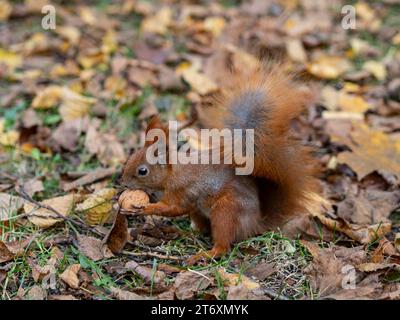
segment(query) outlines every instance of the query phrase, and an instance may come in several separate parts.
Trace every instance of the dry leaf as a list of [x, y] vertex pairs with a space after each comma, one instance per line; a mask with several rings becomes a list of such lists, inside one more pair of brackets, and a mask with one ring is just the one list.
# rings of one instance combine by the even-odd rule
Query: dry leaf
[[337, 136], [338, 137], [333, 137], [333, 141], [346, 144], [350, 147], [352, 151], [341, 152], [338, 156], [338, 162], [348, 164], [357, 174], [359, 179], [361, 179], [368, 174], [382, 168], [400, 177], [400, 139], [393, 137], [393, 138], [381, 131], [371, 129], [365, 124], [354, 122], [352, 131], [349, 138]]
[[364, 70], [369, 71], [372, 75], [376, 76], [374, 77], [380, 81], [381, 81], [385, 80], [387, 75], [386, 67], [383, 62], [377, 61], [368, 61], [364, 63], [363, 68]]
[[153, 269], [143, 266], [140, 265], [134, 261], [130, 261], [126, 263], [125, 267], [133, 272], [137, 273], [140, 277], [142, 277], [145, 282], [149, 284], [152, 283], [158, 284], [162, 282], [166, 276], [166, 274], [165, 273], [161, 271], [157, 271], [153, 272]]
[[0, 241], [0, 263], [6, 262], [14, 259], [14, 257], [18, 256], [24, 253], [26, 247], [32, 242], [33, 238], [34, 237], [30, 237], [20, 241], [16, 241], [7, 243]]
[[286, 47], [287, 53], [290, 59], [295, 62], [299, 62], [303, 63], [307, 62], [307, 56], [304, 48], [302, 43], [299, 39], [293, 38], [292, 39], [288, 39], [286, 42]]
[[4, 221], [8, 221], [24, 204], [25, 200], [19, 197], [10, 195], [5, 193], [0, 193], [0, 222]]
[[179, 73], [182, 75], [184, 80], [190, 85], [192, 89], [202, 95], [205, 95], [218, 90], [218, 86], [217, 85], [213, 80], [209, 78], [204, 74], [200, 72], [194, 67], [186, 67], [188, 68], [183, 68], [179, 69]]
[[110, 289], [111, 293], [116, 299], [121, 300], [146, 300], [149, 298], [143, 297], [133, 292], [128, 291], [120, 289], [115, 287], [111, 287]]
[[74, 289], [78, 289], [80, 281], [77, 274], [81, 268], [80, 264], [74, 264], [69, 266], [68, 266], [64, 272], [60, 275], [60, 279], [64, 281], [70, 287]]
[[341, 57], [331, 56], [322, 56], [307, 65], [308, 72], [317, 77], [325, 79], [335, 79], [345, 72], [350, 69], [350, 63], [345, 59]]
[[28, 291], [24, 297], [24, 300], [45, 300], [47, 296], [47, 291], [42, 287], [38, 285], [35, 285]]
[[121, 214], [118, 212], [116, 216], [112, 227], [109, 233], [103, 242], [107, 244], [110, 249], [112, 253], [117, 254], [121, 253], [124, 247], [128, 240], [128, 221], [126, 215]]
[[235, 286], [239, 284], [243, 284], [246, 288], [251, 290], [259, 288], [260, 286], [257, 282], [253, 281], [247, 277], [243, 275], [237, 274], [227, 273], [225, 269], [219, 269], [218, 272], [220, 276], [224, 281], [226, 286]]
[[205, 289], [211, 285], [213, 281], [209, 277], [206, 271], [193, 272], [195, 271], [184, 271], [179, 273], [175, 280], [174, 286], [175, 292], [176, 297], [181, 300], [185, 300], [192, 299], [196, 293]]
[[[43, 208], [39, 208], [30, 202], [26, 202], [24, 206], [24, 210], [28, 217], [28, 218], [32, 223], [41, 228], [47, 228], [59, 222], [64, 220], [61, 218], [57, 218], [57, 215], [53, 212], [47, 209]], [[53, 208], [60, 214], [65, 217], [69, 215], [73, 207], [74, 203], [74, 195], [70, 194], [72, 195], [67, 195], [53, 198], [42, 201], [43, 204], [49, 206]]]
[[103, 224], [109, 217], [110, 212], [112, 208], [111, 200], [116, 193], [116, 189], [112, 188], [104, 188], [92, 194], [87, 198], [84, 202], [77, 205], [76, 210], [84, 212], [86, 215], [86, 222], [91, 225]]
[[141, 32], [157, 33], [162, 35], [166, 33], [168, 30], [168, 28], [172, 21], [172, 10], [168, 7], [164, 7], [162, 8], [157, 10], [155, 15], [147, 17], [141, 21]]
[[12, 11], [12, 7], [9, 2], [5, 0], [1, 0], [0, 3], [0, 22], [2, 22], [7, 21]]
[[13, 52], [2, 50], [4, 49], [0, 48], [0, 65], [4, 64], [5, 65], [6, 65], [11, 72], [22, 64], [22, 57], [19, 55]]
[[78, 248], [80, 252], [90, 259], [94, 261], [102, 260], [103, 259], [113, 257], [113, 255], [106, 245], [104, 245], [102, 241], [98, 239], [91, 237], [83, 235], [79, 235], [77, 236], [78, 244]]

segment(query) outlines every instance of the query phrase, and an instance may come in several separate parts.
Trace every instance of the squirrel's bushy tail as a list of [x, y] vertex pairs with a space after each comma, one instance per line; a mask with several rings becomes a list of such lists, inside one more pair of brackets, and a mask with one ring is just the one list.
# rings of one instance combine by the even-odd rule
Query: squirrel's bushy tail
[[310, 200], [309, 195], [317, 189], [316, 179], [314, 179], [316, 166], [310, 154], [310, 149], [297, 140], [293, 138], [291, 131], [291, 123], [302, 111], [310, 98], [310, 94], [300, 88], [293, 76], [284, 72], [281, 65], [265, 66], [260, 64], [260, 66], [244, 71], [233, 71], [228, 88], [222, 90], [220, 95], [216, 97], [214, 105], [207, 107], [207, 111], [199, 116], [201, 124], [209, 128], [254, 129], [254, 168], [253, 175], [256, 179], [259, 186], [261, 209], [266, 218], [267, 225], [280, 225], [291, 216], [305, 212]]

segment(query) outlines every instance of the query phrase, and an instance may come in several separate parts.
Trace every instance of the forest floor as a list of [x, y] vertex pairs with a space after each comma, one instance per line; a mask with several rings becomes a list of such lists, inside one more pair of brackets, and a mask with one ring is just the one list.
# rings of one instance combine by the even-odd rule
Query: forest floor
[[[275, 0], [257, 1], [161, 1], [55, 1], [42, 13], [47, 1], [0, 1], [0, 299], [362, 299], [400, 299], [400, 1], [354, 1], [345, 9], [342, 1]], [[119, 173], [129, 154], [140, 145], [147, 119], [158, 113], [164, 120], [175, 119], [183, 123], [190, 120], [192, 108], [206, 103], [229, 76], [229, 64], [245, 68], [259, 58], [268, 61], [285, 60], [282, 69], [298, 73], [317, 98], [294, 124], [294, 131], [304, 143], [313, 147], [322, 170], [320, 180], [324, 197], [332, 206], [297, 221], [303, 236], [289, 239], [278, 232], [269, 232], [236, 244], [228, 255], [190, 268], [184, 261], [195, 253], [212, 248], [212, 239], [192, 230], [188, 217], [174, 219], [129, 217], [129, 241], [120, 255], [113, 255], [103, 241], [111, 228], [116, 215], [116, 196], [121, 189], [118, 183]], [[55, 28], [51, 28], [53, 7], [56, 15]]]

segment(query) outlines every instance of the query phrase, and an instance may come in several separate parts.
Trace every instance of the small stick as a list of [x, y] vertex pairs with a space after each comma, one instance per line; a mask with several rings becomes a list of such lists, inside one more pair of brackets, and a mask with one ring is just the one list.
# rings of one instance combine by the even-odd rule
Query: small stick
[[99, 168], [86, 174], [80, 178], [64, 185], [63, 189], [66, 193], [67, 192], [76, 188], [82, 186], [92, 183], [98, 180], [103, 179], [117, 172], [118, 171], [114, 168]]
[[158, 254], [153, 252], [142, 252], [138, 253], [136, 252], [122, 251], [123, 254], [133, 256], [138, 256], [142, 257], [144, 256], [153, 257], [161, 259], [172, 260], [179, 261], [187, 259], [187, 257], [181, 257]]

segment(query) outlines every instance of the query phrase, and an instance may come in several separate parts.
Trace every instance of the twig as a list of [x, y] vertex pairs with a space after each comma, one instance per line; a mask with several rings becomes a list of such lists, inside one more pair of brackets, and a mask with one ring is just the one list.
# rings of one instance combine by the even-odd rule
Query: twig
[[67, 192], [76, 188], [82, 186], [92, 183], [98, 180], [103, 179], [117, 172], [118, 171], [114, 168], [99, 168], [86, 174], [80, 178], [64, 185], [63, 189], [66, 193]]
[[288, 297], [280, 293], [278, 293], [274, 291], [267, 288], [263, 288], [262, 290], [267, 296], [276, 300], [291, 300]]
[[153, 257], [161, 259], [170, 260], [174, 260], [179, 261], [187, 259], [187, 257], [181, 257], [166, 255], [159, 254], [152, 252], [136, 252], [122, 251], [123, 254], [133, 256], [144, 256]]
[[27, 194], [25, 190], [21, 187], [20, 189], [19, 187], [18, 193], [22, 198], [34, 204], [40, 208], [46, 209], [46, 210], [50, 211], [55, 214], [56, 218], [58, 218], [68, 222], [82, 228], [86, 229], [99, 236], [103, 236], [101, 233], [89, 226], [83, 223], [74, 220], [69, 217], [63, 215], [57, 211], [57, 210], [50, 206], [37, 201]]

